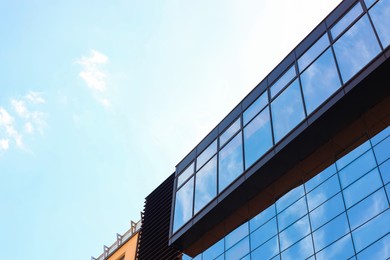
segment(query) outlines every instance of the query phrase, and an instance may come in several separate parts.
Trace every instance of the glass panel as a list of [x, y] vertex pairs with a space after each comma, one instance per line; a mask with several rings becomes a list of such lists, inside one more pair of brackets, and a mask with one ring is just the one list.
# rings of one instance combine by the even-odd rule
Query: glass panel
[[329, 39], [327, 34], [325, 34], [315, 43], [299, 58], [298, 63], [299, 70], [302, 71], [324, 51], [330, 44]]
[[220, 255], [224, 252], [224, 239], [221, 239], [220, 241], [216, 243], [208, 249], [203, 253], [203, 259], [214, 259]]
[[217, 151], [217, 140], [216, 140], [206, 148], [197, 158], [197, 163], [196, 167], [198, 171]]
[[182, 260], [191, 260], [192, 258], [187, 255], [183, 254], [182, 256]]
[[382, 141], [374, 147], [374, 150], [378, 164], [380, 164], [386, 160], [390, 157], [390, 137], [389, 137]]
[[329, 179], [309, 193], [308, 192], [307, 196], [309, 211], [313, 210], [315, 208], [336, 194], [340, 191], [340, 187], [337, 175], [335, 175]]
[[303, 120], [305, 116], [304, 112], [302, 99], [298, 80], [296, 80], [274, 100], [271, 105], [275, 140], [276, 143], [281, 139], [297, 125]]
[[387, 184], [385, 187], [386, 192], [388, 197], [389, 202], [390, 200], [390, 184]]
[[375, 158], [373, 153], [371, 149], [363, 155], [344, 168], [339, 172], [340, 180], [341, 184], [343, 188], [346, 187], [359, 178], [371, 170], [376, 166]]
[[369, 141], [366, 141], [366, 142], [362, 144], [341, 158], [337, 161], [336, 160], [336, 164], [337, 166], [339, 171], [354, 160], [362, 154], [368, 150], [371, 149], [371, 146]]
[[357, 253], [378, 239], [390, 232], [390, 210], [387, 210], [356, 230], [352, 232], [352, 235]]
[[251, 232], [255, 230], [266, 222], [270, 219], [275, 216], [275, 204], [272, 205], [254, 217], [249, 221], [250, 229]]
[[217, 194], [217, 159], [215, 155], [209, 162], [196, 173], [195, 192], [195, 201], [194, 214], [195, 214], [213, 199]]
[[313, 231], [314, 230], [315, 230], [336, 216], [344, 211], [345, 209], [343, 201], [341, 194], [339, 194], [334, 197], [317, 208], [310, 213], [310, 218]]
[[194, 259], [193, 257], [193, 260], [202, 260], [202, 255], [201, 254], [197, 255]]
[[194, 172], [194, 163], [191, 163], [189, 167], [186, 169], [178, 176], [177, 187], [180, 187]]
[[320, 173], [315, 176], [305, 183], [306, 192], [309, 192], [331, 176], [335, 173], [336, 173], [336, 169], [335, 164], [333, 164], [331, 165]]
[[390, 233], [383, 238], [363, 251], [357, 255], [359, 260], [363, 260], [382, 259], [390, 259]]
[[306, 216], [302, 218], [279, 234], [281, 249], [282, 251], [292, 245], [299, 240], [309, 234], [310, 230], [310, 229], [308, 217], [306, 214]]
[[224, 260], [225, 258], [224, 259], [224, 254], [222, 254], [222, 255], [215, 259], [216, 260]]
[[375, 135], [375, 136], [371, 138], [371, 142], [373, 146], [374, 146], [390, 135], [390, 126], [386, 128], [379, 133]]
[[369, 13], [372, 19], [374, 25], [376, 29], [380, 40], [384, 48], [386, 48], [390, 43], [390, 1], [386, 0], [380, 0], [369, 12]]
[[390, 160], [387, 160], [387, 161], [382, 164], [381, 164], [379, 168], [382, 176], [382, 178], [384, 182], [384, 184], [388, 184], [386, 183], [390, 182]]
[[[227, 235], [225, 238], [225, 245], [227, 249], [234, 245], [244, 237], [248, 235], [248, 223], [246, 222]], [[244, 253], [243, 255], [245, 255]]]
[[173, 232], [177, 231], [184, 224], [189, 220], [191, 219], [192, 215], [193, 200], [194, 184], [194, 177], [190, 177], [192, 178], [185, 184], [176, 192], [175, 205], [174, 223], [173, 228]]
[[383, 188], [382, 188], [350, 209], [348, 211], [348, 215], [351, 228], [353, 230], [368, 220], [377, 215], [389, 207], [386, 195]]
[[220, 142], [220, 147], [222, 147], [233, 135], [239, 131], [241, 127], [240, 126], [240, 118], [238, 118], [233, 124], [229, 126], [229, 128], [224, 131], [219, 138]]
[[316, 259], [319, 260], [340, 259], [348, 259], [352, 256], [354, 255], [354, 250], [350, 234], [348, 234], [333, 244], [316, 254]]
[[240, 132], [219, 152], [219, 191], [222, 191], [224, 189], [240, 175], [243, 171], [243, 166], [242, 143], [242, 137]]
[[273, 218], [250, 235], [251, 245], [251, 249], [256, 248], [265, 242], [269, 239], [277, 234], [277, 227], [276, 218]]
[[343, 35], [339, 39], [334, 45], [334, 49], [343, 81], [346, 82], [368, 63], [370, 61], [381, 51], [367, 16], [365, 15]]
[[280, 90], [284, 88], [296, 75], [295, 67], [293, 66], [291, 66], [284, 74], [284, 75], [279, 78], [271, 87], [270, 89], [271, 93], [271, 98], [273, 97], [280, 92]]
[[369, 173], [344, 190], [343, 191], [344, 195], [345, 203], [348, 209], [350, 207], [362, 199], [370, 194], [374, 191], [382, 186], [382, 182], [380, 178], [379, 173], [377, 169], [375, 169]]
[[303, 239], [293, 246], [287, 250], [283, 252], [282, 253], [282, 259], [284, 260], [288, 260], [305, 259], [310, 256], [314, 253], [312, 241], [311, 236], [307, 236], [307, 237]]
[[270, 120], [269, 110], [270, 109], [266, 108], [259, 114], [244, 128], [245, 156], [245, 167], [248, 168], [256, 161], [267, 151], [272, 147], [272, 136]]
[[244, 111], [243, 116], [243, 122], [245, 126], [253, 117], [255, 117], [268, 103], [268, 98], [266, 90], [262, 95], [258, 98]]
[[367, 8], [369, 8], [377, 1], [375, 0], [364, 0], [365, 4], [366, 4]]
[[324, 53], [301, 74], [301, 81], [306, 107], [308, 115], [313, 111], [333, 94], [336, 90], [340, 88], [341, 84], [334, 59], [333, 54], [330, 48]]
[[279, 253], [279, 249], [278, 238], [279, 237], [275, 236], [267, 242], [260, 247], [252, 251], [251, 255], [251, 259], [255, 260], [256, 259], [262, 259], [266, 260], [271, 258], [277, 254]]
[[305, 197], [303, 197], [285, 210], [277, 215], [278, 219], [279, 230], [283, 230], [284, 229], [306, 214], [307, 214], [307, 208], [306, 201]]
[[331, 32], [333, 39], [337, 38], [337, 36], [341, 33], [363, 12], [362, 5], [361, 7], [360, 3], [358, 3], [341, 19], [331, 28]]
[[296, 201], [300, 198], [305, 194], [304, 190], [303, 185], [301, 185], [293, 189], [276, 201], [276, 208], [278, 212], [280, 212], [287, 207]]
[[313, 238], [315, 250], [318, 251], [327, 246], [341, 237], [348, 233], [349, 229], [346, 214], [344, 213], [333, 220], [313, 233]]
[[246, 237], [234, 246], [227, 251], [226, 252], [226, 259], [239, 259], [244, 256], [250, 252], [249, 241], [249, 237]]

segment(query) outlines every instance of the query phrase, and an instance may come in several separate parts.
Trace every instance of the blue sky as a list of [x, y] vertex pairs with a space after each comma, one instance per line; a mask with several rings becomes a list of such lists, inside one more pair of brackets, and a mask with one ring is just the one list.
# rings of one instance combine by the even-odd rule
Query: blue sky
[[335, 0], [299, 0], [295, 1], [279, 0], [221, 0], [209, 1], [149, 0], [145, 1], [119, 0], [60, 0], [56, 1], [36, 0], [0, 0], [0, 204], [0, 259], [89, 259], [102, 253], [104, 244], [109, 245], [115, 241], [116, 233], [124, 233], [130, 226], [130, 220], [137, 221], [143, 208], [144, 198], [174, 171], [176, 164], [340, 2]]

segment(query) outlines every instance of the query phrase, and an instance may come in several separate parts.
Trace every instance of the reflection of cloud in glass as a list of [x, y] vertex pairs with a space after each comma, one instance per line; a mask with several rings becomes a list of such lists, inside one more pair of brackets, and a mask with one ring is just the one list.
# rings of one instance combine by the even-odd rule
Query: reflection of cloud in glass
[[280, 212], [285, 208], [293, 203], [297, 200], [304, 195], [304, 190], [303, 185], [301, 185], [293, 189], [284, 195], [276, 201], [276, 208], [278, 212]]
[[344, 30], [360, 15], [363, 11], [362, 7], [360, 3], [357, 3], [346, 15], [331, 28], [331, 33], [334, 39]]
[[217, 192], [216, 192], [217, 164], [217, 159], [215, 155], [214, 157], [196, 173], [195, 196], [195, 202], [194, 213], [196, 213], [215, 197]]
[[301, 72], [315, 59], [316, 59], [319, 54], [327, 48], [330, 44], [329, 39], [327, 34], [325, 33], [317, 42], [313, 44], [313, 46], [309, 49], [299, 58], [298, 63], [299, 68]]
[[243, 121], [244, 125], [250, 121], [258, 112], [268, 104], [268, 92], [266, 91], [255, 101], [244, 111], [243, 116]]
[[179, 228], [192, 217], [193, 193], [193, 188], [194, 178], [192, 177], [189, 181], [180, 188], [176, 193], [175, 213], [174, 220], [174, 225], [173, 230], [175, 231]]
[[353, 254], [354, 256], [354, 251], [352, 243], [350, 234], [348, 234], [333, 244], [316, 254], [316, 259], [318, 260], [339, 259], [349, 259]]
[[211, 158], [217, 151], [217, 140], [216, 140], [208, 146], [197, 158], [197, 163], [196, 167], [198, 171], [210, 157]]
[[178, 187], [186, 181], [184, 180], [187, 180], [194, 172], [194, 163], [191, 163], [191, 165], [181, 173], [180, 174], [178, 177], [177, 186]]
[[300, 219], [292, 225], [283, 231], [279, 233], [281, 249], [282, 251], [290, 246], [308, 234], [309, 234], [310, 230], [310, 229], [308, 217], [306, 214], [306, 216]]
[[240, 131], [240, 118], [238, 118], [230, 127], [223, 132], [219, 138], [220, 138], [220, 147], [224, 145], [227, 140], [233, 136], [239, 129]]
[[278, 214], [278, 218], [279, 230], [282, 230], [307, 213], [307, 209], [306, 202], [305, 198], [303, 197], [282, 212]]
[[369, 12], [371, 16], [372, 20], [377, 31], [379, 37], [384, 48], [386, 48], [390, 43], [390, 1], [386, 1], [382, 0], [377, 3]]

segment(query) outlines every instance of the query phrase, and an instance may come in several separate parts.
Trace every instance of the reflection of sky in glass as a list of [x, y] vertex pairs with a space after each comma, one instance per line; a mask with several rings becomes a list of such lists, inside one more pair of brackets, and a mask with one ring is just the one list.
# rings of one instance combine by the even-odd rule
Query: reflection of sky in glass
[[245, 156], [245, 167], [248, 168], [256, 161], [267, 151], [272, 147], [272, 137], [271, 126], [270, 121], [269, 110], [270, 109], [266, 108], [259, 114], [244, 128]]
[[336, 161], [336, 165], [337, 165], [339, 171], [354, 160], [360, 155], [367, 151], [367, 150], [371, 148], [370, 141], [366, 141], [366, 142], [362, 144], [346, 155], [343, 156], [343, 157]]
[[288, 206], [295, 202], [297, 200], [304, 195], [304, 189], [303, 185], [301, 185], [293, 189], [277, 200], [275, 204], [276, 206], [277, 211], [280, 212]]
[[298, 60], [298, 66], [301, 72], [315, 59], [318, 57], [320, 53], [326, 49], [330, 44], [329, 39], [327, 34], [325, 33], [322, 37], [309, 48]]
[[247, 237], [245, 238], [230, 249], [226, 252], [226, 259], [240, 259], [244, 256], [250, 252], [249, 239], [249, 237]]
[[341, 85], [335, 62], [333, 56], [331, 49], [330, 48], [324, 53], [301, 74], [301, 81], [307, 112], [309, 115], [313, 111], [336, 91]]
[[220, 147], [222, 147], [228, 139], [230, 139], [236, 132], [240, 130], [240, 118], [238, 118], [233, 124], [229, 126], [229, 128], [224, 131], [220, 136], [219, 138], [220, 142]]
[[215, 155], [211, 160], [196, 173], [195, 192], [195, 199], [194, 214], [196, 213], [208, 203], [216, 196], [217, 192], [217, 159]]
[[191, 163], [189, 167], [186, 169], [179, 175], [177, 183], [177, 187], [180, 187], [194, 172], [194, 163]]
[[293, 246], [281, 254], [283, 260], [290, 260], [305, 259], [314, 253], [312, 241], [311, 236], [307, 236], [307, 237], [303, 239]]
[[280, 233], [279, 238], [280, 236], [280, 241], [281, 249], [282, 251], [290, 246], [308, 234], [309, 234], [310, 230], [309, 221], [307, 214], [306, 216], [302, 218], [286, 229]]
[[296, 75], [295, 67], [293, 66], [291, 66], [285, 73], [285, 74], [278, 79], [271, 87], [270, 89], [271, 93], [271, 98], [278, 94], [280, 90], [286, 86]]
[[175, 209], [173, 231], [175, 231], [188, 221], [192, 216], [193, 187], [194, 179], [193, 177], [176, 192], [175, 207]]
[[318, 260], [339, 259], [348, 259], [352, 256], [354, 255], [354, 250], [350, 233], [342, 238], [320, 252], [316, 254], [316, 259]]
[[390, 257], [390, 233], [360, 253], [358, 255], [358, 259], [365, 259], [369, 260], [374, 259], [389, 259]]
[[307, 194], [307, 198], [309, 209], [310, 210], [312, 210], [340, 191], [340, 187], [337, 174], [333, 176], [319, 186]]
[[217, 151], [217, 140], [216, 140], [208, 146], [197, 158], [197, 163], [196, 167], [198, 171], [202, 166], [203, 166], [205, 162], [213, 156]]
[[243, 164], [242, 145], [242, 141], [241, 132], [235, 136], [221, 151], [220, 149], [219, 158], [219, 191], [221, 191], [225, 188], [243, 172]]
[[279, 141], [282, 138], [304, 119], [305, 115], [304, 114], [302, 99], [298, 80], [296, 80], [272, 102], [271, 106], [273, 121], [274, 134], [275, 138], [275, 142]]
[[366, 4], [367, 8], [369, 8], [374, 4], [376, 0], [364, 0], [365, 4]]
[[255, 230], [263, 224], [274, 216], [275, 216], [275, 205], [273, 204], [263, 211], [256, 216], [251, 219], [249, 223], [251, 232]]
[[203, 254], [203, 259], [213, 259], [220, 255], [224, 252], [224, 239], [221, 239], [221, 240], [213, 245], [213, 246], [206, 250]]
[[261, 111], [261, 109], [265, 107], [268, 103], [268, 98], [267, 91], [266, 91], [258, 98], [244, 111], [243, 116], [243, 121], [244, 125], [248, 123], [257, 113]]
[[333, 39], [334, 39], [352, 23], [363, 11], [362, 7], [360, 3], [357, 3], [350, 11], [331, 28], [331, 32]]
[[377, 161], [379, 164], [385, 161], [390, 155], [390, 136], [382, 141], [374, 147], [374, 151], [376, 156]]
[[256, 249], [253, 247], [251, 247], [252, 251], [253, 251], [251, 254], [252, 259], [269, 259], [279, 253], [279, 249], [278, 238], [279, 237], [275, 236], [274, 237], [258, 248]]
[[333, 164], [331, 165], [320, 173], [315, 176], [305, 183], [306, 192], [308, 192], [310, 191], [327, 179], [336, 172], [336, 169], [335, 164]]
[[310, 213], [310, 218], [313, 231], [314, 230], [315, 230], [336, 216], [344, 211], [345, 211], [345, 209], [341, 194], [338, 194], [311, 212]]
[[388, 184], [386, 183], [390, 182], [390, 160], [387, 160], [387, 161], [382, 164], [381, 164], [379, 168], [382, 176], [382, 178], [384, 182], [384, 184]]
[[277, 234], [277, 227], [276, 218], [273, 218], [265, 224], [256, 230], [255, 232], [251, 233], [251, 248], [256, 248], [265, 242], [269, 239]]
[[374, 146], [380, 142], [388, 136], [390, 135], [390, 126], [388, 126], [388, 127], [379, 133], [375, 136], [371, 138], [371, 142], [373, 146]]
[[346, 82], [369, 62], [380, 52], [380, 48], [366, 14], [344, 34], [339, 39], [334, 45], [334, 48], [343, 81]]
[[278, 220], [279, 230], [283, 230], [284, 229], [301, 217], [306, 214], [307, 214], [307, 209], [305, 197], [303, 197], [296, 202], [280, 213], [278, 215]]
[[249, 224], [245, 223], [244, 224], [238, 227], [230, 233], [225, 237], [225, 245], [227, 249], [231, 247], [236, 243], [249, 234], [248, 229], [248, 225]]
[[384, 48], [386, 48], [390, 43], [390, 1], [386, 0], [381, 0], [368, 12], [371, 16], [373, 22], [376, 29], [381, 42]]

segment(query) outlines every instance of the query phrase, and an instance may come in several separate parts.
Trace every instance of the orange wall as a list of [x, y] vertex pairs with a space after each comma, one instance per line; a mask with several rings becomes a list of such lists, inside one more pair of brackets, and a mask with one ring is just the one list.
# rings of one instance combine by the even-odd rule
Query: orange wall
[[125, 255], [125, 256], [124, 260], [135, 260], [136, 251], [137, 247], [138, 237], [138, 233], [137, 233], [135, 234], [134, 234], [132, 238], [131, 238], [124, 244], [112, 255], [107, 259], [110, 260], [118, 260]]

